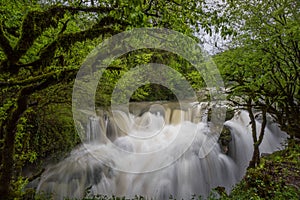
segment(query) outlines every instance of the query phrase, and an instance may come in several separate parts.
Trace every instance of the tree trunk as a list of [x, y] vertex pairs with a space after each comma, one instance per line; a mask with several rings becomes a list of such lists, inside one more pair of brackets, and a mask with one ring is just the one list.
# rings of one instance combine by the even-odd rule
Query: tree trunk
[[252, 127], [253, 145], [254, 149], [252, 157], [252, 159], [249, 164], [248, 168], [254, 168], [258, 165], [260, 164], [260, 152], [259, 147], [262, 142], [264, 135], [267, 122], [266, 114], [267, 114], [266, 110], [267, 110], [266, 108], [262, 108], [262, 122], [259, 137], [257, 140], [256, 122], [253, 112], [251, 107], [248, 107], [249, 116], [251, 121]]
[[259, 147], [258, 145], [254, 145], [254, 149], [251, 161], [250, 161], [248, 169], [249, 168], [255, 168], [260, 162], [260, 154]]
[[13, 198], [9, 196], [10, 192], [10, 186], [12, 178], [13, 173], [14, 161], [14, 145], [15, 133], [14, 131], [9, 134], [9, 132], [7, 131], [5, 131], [5, 138], [2, 153], [2, 165], [0, 179], [1, 184], [0, 187], [0, 199], [11, 199]]
[[19, 93], [17, 102], [16, 103], [14, 108], [12, 108], [10, 114], [5, 122], [4, 121], [3, 128], [4, 142], [2, 152], [2, 160], [2, 164], [0, 178], [0, 199], [10, 199], [14, 198], [10, 195], [11, 188], [10, 188], [14, 170], [14, 164], [15, 138], [17, 129], [17, 125], [20, 118], [27, 108], [27, 96], [23, 91], [25, 90], [21, 90]]
[[249, 164], [248, 168], [254, 168], [256, 164], [257, 159], [257, 155], [259, 158], [259, 150], [257, 146], [256, 148], [257, 138], [256, 123], [254, 115], [252, 109], [252, 101], [250, 98], [247, 103], [247, 112], [248, 110], [251, 126], [252, 131], [253, 145], [254, 149], [252, 157], [252, 159]]

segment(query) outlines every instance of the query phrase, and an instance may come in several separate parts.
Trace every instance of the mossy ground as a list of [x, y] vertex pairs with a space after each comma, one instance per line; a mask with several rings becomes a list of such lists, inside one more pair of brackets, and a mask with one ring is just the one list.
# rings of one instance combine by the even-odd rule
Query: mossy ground
[[279, 199], [300, 199], [300, 147], [299, 142], [291, 141], [286, 149], [281, 151], [276, 152], [271, 155], [261, 158], [261, 162], [259, 166], [255, 168], [248, 170], [244, 178], [233, 190], [230, 195], [226, 195], [226, 193], [221, 193], [220, 199]]

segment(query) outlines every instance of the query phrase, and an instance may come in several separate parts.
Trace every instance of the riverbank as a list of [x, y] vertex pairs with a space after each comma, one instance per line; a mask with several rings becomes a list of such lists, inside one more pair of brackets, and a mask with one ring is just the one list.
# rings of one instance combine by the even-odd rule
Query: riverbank
[[274, 199], [291, 199], [300, 199], [300, 142], [291, 141], [286, 149], [279, 151], [261, 158], [261, 163], [258, 167], [248, 170], [245, 176], [241, 182], [235, 186], [235, 187], [229, 196], [219, 190], [219, 194], [221, 194], [221, 199]]

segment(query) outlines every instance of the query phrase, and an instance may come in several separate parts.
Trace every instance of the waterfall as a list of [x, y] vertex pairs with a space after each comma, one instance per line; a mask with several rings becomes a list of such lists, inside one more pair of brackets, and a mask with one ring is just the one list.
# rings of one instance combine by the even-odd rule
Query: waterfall
[[[229, 145], [229, 155], [239, 167], [238, 172], [240, 179], [244, 175], [248, 166], [250, 159], [251, 161], [253, 150], [253, 142], [251, 125], [249, 116], [248, 112], [244, 111], [238, 111], [235, 115], [231, 120], [225, 122], [224, 125], [230, 129], [232, 137], [232, 140]], [[269, 154], [275, 151], [282, 150], [284, 147], [284, 143], [287, 138], [288, 137], [286, 133], [281, 131], [278, 124], [274, 123], [269, 119], [266, 127], [264, 137], [262, 142], [259, 147], [260, 153], [267, 153]], [[261, 123], [256, 119], [257, 137], [258, 139], [261, 127]]]
[[101, 135], [100, 118], [96, 116], [93, 116], [89, 117], [89, 122], [86, 129], [87, 130], [86, 133], [86, 141], [89, 142], [101, 140], [100, 135], [101, 137]]
[[[132, 199], [135, 195], [141, 195], [150, 199], [168, 199], [170, 195], [177, 199], [191, 199], [192, 195], [199, 195], [207, 197], [211, 189], [220, 186], [224, 187], [228, 193], [232, 188], [244, 175], [253, 151], [250, 120], [247, 112], [241, 110], [230, 120], [223, 124], [231, 130], [232, 138], [229, 147], [228, 155], [222, 152], [219, 143], [215, 143], [212, 149], [204, 156], [199, 156], [199, 150], [211, 133], [208, 117], [209, 104], [190, 104], [180, 110], [174, 105], [153, 105], [145, 112], [137, 109], [135, 114], [128, 114], [121, 110], [112, 111], [113, 117], [91, 117], [87, 126], [86, 141], [79, 147], [73, 150], [67, 158], [55, 165], [48, 168], [42, 176], [38, 188], [39, 192], [52, 193], [54, 199], [75, 198], [82, 198], [86, 195], [91, 196], [99, 194], [106, 195], [125, 196]], [[269, 122], [266, 128], [265, 136], [260, 148], [261, 152], [269, 153], [282, 149], [287, 134], [281, 131], [276, 124]], [[257, 128], [260, 129], [260, 122], [257, 120]]]

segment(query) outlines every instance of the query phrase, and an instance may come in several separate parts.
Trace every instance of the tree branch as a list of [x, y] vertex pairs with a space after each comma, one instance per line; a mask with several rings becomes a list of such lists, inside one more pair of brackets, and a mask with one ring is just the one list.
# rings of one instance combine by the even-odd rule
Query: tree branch
[[262, 121], [260, 133], [259, 138], [256, 144], [255, 145], [259, 146], [261, 143], [263, 139], [265, 131], [265, 129], [267, 122], [266, 114], [267, 110], [265, 108], [263, 109], [262, 110]]
[[59, 46], [67, 50], [75, 43], [84, 41], [88, 39], [92, 39], [108, 34], [113, 34], [111, 35], [118, 33], [118, 31], [114, 30], [115, 29], [110, 26], [117, 23], [125, 27], [125, 26], [129, 25], [129, 23], [125, 21], [119, 20], [112, 17], [104, 17], [104, 18], [90, 28], [86, 30], [77, 32], [75, 33], [68, 33], [64, 34], [62, 33], [58, 36], [56, 40], [55, 40], [40, 51], [39, 59], [34, 61], [30, 63], [16, 65], [20, 68], [25, 67], [31, 66], [35, 69], [42, 67], [44, 67], [50, 65], [53, 60], [55, 56], [55, 53]]
[[10, 44], [8, 39], [6, 37], [4, 33], [2, 24], [0, 22], [0, 46], [3, 50], [7, 58], [10, 58], [13, 54], [13, 50]]
[[[53, 6], [48, 9], [44, 11], [32, 11], [28, 13], [25, 17], [21, 26], [22, 32], [20, 37], [15, 47], [12, 49], [7, 39], [4, 35], [1, 24], [0, 37], [0, 45], [4, 50], [10, 63], [9, 68], [17, 68], [21, 66], [17, 64], [19, 60], [28, 50], [33, 44], [36, 39], [48, 28], [53, 27], [57, 28], [59, 19], [63, 18], [65, 13], [68, 11], [73, 15], [79, 12], [97, 12], [102, 14], [107, 13], [112, 10], [112, 8], [106, 7], [82, 7], [60, 6]], [[18, 69], [7, 69], [10, 71], [15, 71]], [[7, 64], [4, 68], [9, 66]], [[47, 53], [50, 51], [46, 51]]]
[[[20, 86], [24, 86], [40, 82], [44, 80], [50, 79], [48, 78], [50, 77], [54, 77], [58, 75], [56, 72], [53, 72], [49, 73], [38, 76], [20, 81], [10, 82], [0, 82], [0, 87], [4, 87], [15, 86], [19, 85]], [[67, 70], [63, 70], [59, 73], [65, 74], [66, 73], [70, 73], [77, 72], [77, 69], [65, 69]]]

